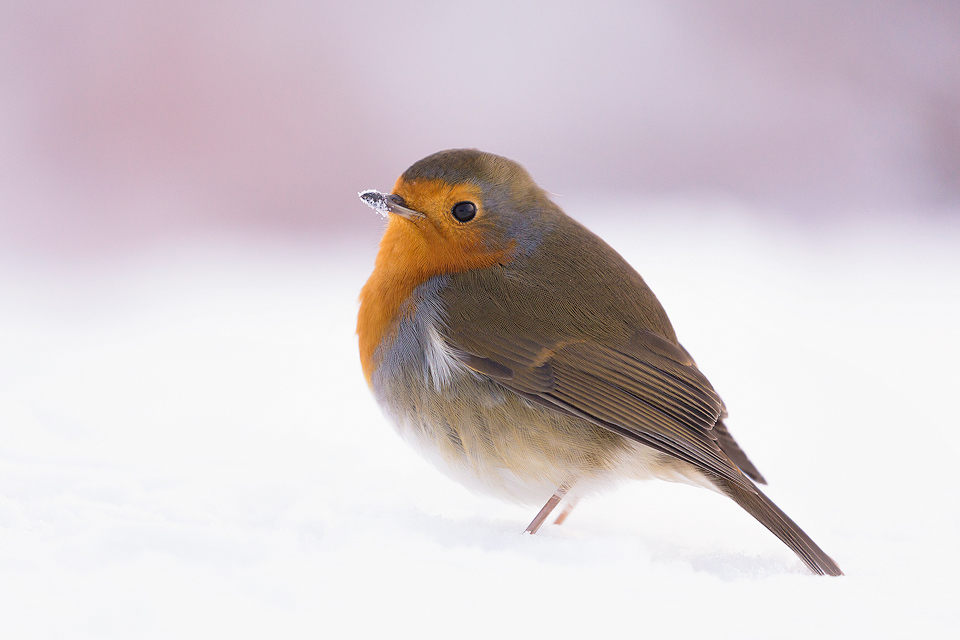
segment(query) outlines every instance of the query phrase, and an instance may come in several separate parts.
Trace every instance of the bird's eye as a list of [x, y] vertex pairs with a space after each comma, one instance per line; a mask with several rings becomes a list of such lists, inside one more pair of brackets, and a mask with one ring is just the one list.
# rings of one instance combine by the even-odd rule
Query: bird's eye
[[474, 203], [468, 201], [464, 201], [453, 205], [451, 212], [454, 218], [460, 222], [464, 223], [473, 219], [476, 214], [477, 209]]

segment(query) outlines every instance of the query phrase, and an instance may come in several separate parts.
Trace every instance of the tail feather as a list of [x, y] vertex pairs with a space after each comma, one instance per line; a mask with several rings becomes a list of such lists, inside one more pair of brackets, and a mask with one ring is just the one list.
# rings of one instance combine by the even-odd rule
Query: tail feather
[[717, 421], [712, 430], [722, 451], [750, 478], [755, 482], [762, 484], [767, 484], [766, 481], [752, 462], [751, 462], [730, 433], [721, 419]]
[[815, 573], [821, 575], [839, 576], [844, 574], [839, 567], [810, 537], [765, 495], [757, 488], [755, 494], [737, 484], [724, 478], [715, 477], [714, 482], [721, 491], [732, 499], [794, 551], [799, 558]]

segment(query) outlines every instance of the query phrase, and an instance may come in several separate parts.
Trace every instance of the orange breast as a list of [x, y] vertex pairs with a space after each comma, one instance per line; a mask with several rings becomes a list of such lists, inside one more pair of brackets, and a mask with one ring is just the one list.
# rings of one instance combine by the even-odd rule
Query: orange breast
[[[425, 214], [425, 218], [413, 221], [392, 215], [380, 244], [374, 270], [361, 292], [357, 331], [363, 370], [369, 386], [376, 365], [375, 352], [384, 340], [391, 340], [404, 303], [416, 287], [435, 276], [492, 266], [507, 261], [513, 245], [499, 246], [491, 242], [489, 225], [484, 224], [479, 188], [471, 184], [453, 185], [441, 180], [422, 180], [407, 182], [399, 180], [393, 192], [403, 197], [409, 207]], [[480, 206], [475, 225], [463, 225], [454, 221], [448, 213], [453, 204], [465, 200], [476, 202]]]

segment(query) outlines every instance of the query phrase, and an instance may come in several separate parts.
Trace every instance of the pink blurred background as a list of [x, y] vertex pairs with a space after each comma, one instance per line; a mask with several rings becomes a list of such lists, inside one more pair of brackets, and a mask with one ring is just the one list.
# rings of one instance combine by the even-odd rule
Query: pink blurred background
[[880, 211], [922, 211], [924, 215], [953, 215], [960, 200], [960, 2], [820, 2], [672, 1], [632, 2], [494, 1], [482, 3], [364, 1], [344, 2], [5, 1], [0, 8], [0, 244], [68, 254], [127, 248], [192, 233], [247, 232], [322, 237], [380, 227], [355, 196], [363, 188], [390, 189], [396, 176], [412, 162], [441, 148], [473, 146], [519, 159], [550, 192], [601, 197], [713, 197], [741, 202], [764, 211], [808, 221]]

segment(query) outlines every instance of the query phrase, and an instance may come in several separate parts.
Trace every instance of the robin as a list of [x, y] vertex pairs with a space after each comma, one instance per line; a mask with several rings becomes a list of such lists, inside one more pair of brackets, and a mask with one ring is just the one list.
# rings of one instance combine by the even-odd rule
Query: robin
[[658, 478], [711, 488], [731, 498], [794, 551], [813, 573], [840, 576], [839, 566], [756, 486], [766, 482], [724, 425], [725, 404], [679, 342], [662, 306], [637, 272], [605, 242], [563, 212], [515, 161], [473, 149], [440, 151], [413, 164], [398, 179], [390, 195], [373, 190], [359, 193], [365, 202], [389, 218], [372, 274], [362, 290], [357, 329], [363, 373], [379, 404], [401, 434], [447, 474], [469, 486], [521, 503], [544, 506], [525, 531], [535, 533], [559, 503], [565, 500], [559, 523], [580, 498], [626, 479]]

